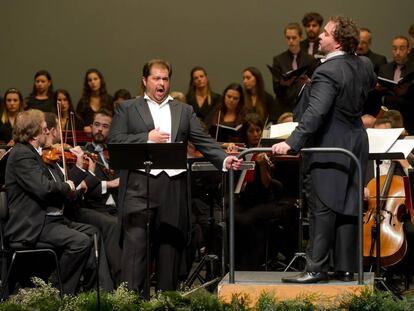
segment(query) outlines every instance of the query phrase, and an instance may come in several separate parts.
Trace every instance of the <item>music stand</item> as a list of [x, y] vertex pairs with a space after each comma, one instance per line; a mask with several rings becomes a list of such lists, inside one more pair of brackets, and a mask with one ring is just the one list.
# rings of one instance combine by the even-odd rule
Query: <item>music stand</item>
[[150, 218], [149, 213], [150, 207], [149, 196], [150, 190], [149, 188], [150, 174], [151, 169], [187, 169], [187, 147], [186, 143], [121, 143], [119, 144], [108, 144], [111, 168], [116, 169], [125, 169], [129, 170], [144, 169], [146, 176], [147, 201], [146, 208], [147, 215], [146, 226], [146, 279], [144, 291], [144, 298], [150, 299], [150, 267], [151, 263], [150, 256]]

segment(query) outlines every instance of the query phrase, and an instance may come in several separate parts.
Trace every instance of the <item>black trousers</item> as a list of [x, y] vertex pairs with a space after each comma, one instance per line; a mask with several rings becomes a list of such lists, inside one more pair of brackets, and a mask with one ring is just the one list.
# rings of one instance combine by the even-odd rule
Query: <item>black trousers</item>
[[62, 250], [60, 257], [60, 264], [63, 287], [64, 294], [74, 294], [77, 290], [80, 277], [91, 253], [92, 241], [88, 235], [73, 228], [71, 228], [65, 224], [63, 216], [47, 216], [45, 220], [44, 226], [38, 241], [50, 244], [57, 248]]
[[118, 217], [110, 213], [108, 209], [97, 210], [92, 208], [79, 208], [75, 215], [75, 219], [80, 222], [90, 224], [98, 228], [102, 234], [106, 256], [109, 266], [112, 278], [116, 286], [120, 284], [121, 258], [122, 252], [119, 243], [120, 236], [119, 232]]
[[336, 271], [343, 271], [356, 272], [357, 262], [357, 238], [358, 224], [356, 216], [350, 216], [337, 213], [323, 203], [319, 198], [317, 194], [313, 193], [311, 198], [310, 215], [310, 238], [307, 250], [307, 260], [306, 271], [321, 272], [325, 272], [329, 271], [331, 267]]
[[150, 176], [150, 210], [146, 211], [147, 198], [146, 177], [144, 173], [138, 172], [131, 172], [129, 178], [123, 206], [124, 210], [123, 217], [123, 246], [121, 279], [128, 284], [129, 288], [133, 290], [142, 290], [146, 281], [146, 224], [148, 220], [151, 225], [151, 237], [150, 242], [153, 247], [152, 251], [156, 260], [157, 290], [175, 290], [178, 284], [178, 274], [184, 259], [183, 251], [188, 241], [189, 223], [187, 197], [187, 182], [185, 173], [171, 178], [163, 172], [157, 176]]

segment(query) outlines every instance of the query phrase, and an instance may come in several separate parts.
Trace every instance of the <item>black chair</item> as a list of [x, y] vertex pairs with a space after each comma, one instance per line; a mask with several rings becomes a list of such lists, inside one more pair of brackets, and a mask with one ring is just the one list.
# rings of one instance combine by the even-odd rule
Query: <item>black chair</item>
[[[56, 275], [61, 297], [63, 297], [63, 289], [58, 258], [56, 252], [51, 248], [54, 246], [43, 243], [37, 243], [34, 248], [30, 248], [22, 243], [7, 243], [4, 236], [4, 227], [8, 218], [8, 212], [7, 193], [3, 188], [0, 192], [0, 236], [1, 266], [1, 286], [0, 299], [3, 300], [6, 293], [10, 276], [15, 265], [17, 256], [41, 254], [48, 254], [52, 257], [56, 266]], [[8, 260], [11, 256], [10, 264], [8, 266]]]

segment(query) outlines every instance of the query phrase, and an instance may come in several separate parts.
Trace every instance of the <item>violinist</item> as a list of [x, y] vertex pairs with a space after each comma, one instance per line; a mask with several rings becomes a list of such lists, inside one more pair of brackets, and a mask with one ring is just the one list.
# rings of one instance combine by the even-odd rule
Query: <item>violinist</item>
[[15, 147], [11, 150], [6, 169], [6, 184], [8, 197], [9, 217], [5, 227], [5, 234], [8, 242], [20, 242], [26, 244], [30, 247], [35, 247], [37, 243], [45, 243], [50, 244], [61, 250], [59, 260], [63, 285], [64, 294], [72, 294], [76, 292], [83, 268], [89, 257], [92, 245], [92, 241], [87, 235], [68, 226], [63, 217], [63, 205], [66, 200], [74, 196], [76, 192], [75, 183], [70, 180], [63, 181], [53, 177], [41, 158], [41, 151], [46, 142], [49, 131], [46, 123], [44, 113], [39, 110], [34, 109], [18, 113], [16, 118], [13, 131], [13, 138], [16, 143]]
[[97, 159], [96, 163], [90, 171], [98, 182], [93, 182], [90, 177], [86, 179], [88, 190], [84, 197], [83, 203], [81, 208], [77, 210], [76, 220], [92, 224], [101, 230], [107, 251], [107, 255], [112, 277], [116, 285], [119, 284], [120, 280], [121, 261], [121, 250], [119, 246], [119, 231], [116, 205], [119, 182], [119, 178], [117, 173], [110, 170], [108, 166], [109, 162], [107, 155], [106, 144], [112, 120], [112, 113], [108, 110], [102, 109], [94, 114], [92, 125], [92, 142], [87, 144], [85, 147], [88, 152], [97, 154]]
[[[83, 289], [93, 289], [97, 275], [95, 271], [98, 271], [100, 284], [104, 290], [111, 291], [114, 287], [112, 279], [110, 275], [106, 251], [102, 239], [100, 238], [102, 234], [100, 228], [86, 222], [76, 219], [76, 213], [79, 209], [79, 205], [81, 205], [81, 199], [85, 194], [88, 189], [86, 180], [89, 178], [88, 172], [83, 169], [84, 163], [84, 157], [83, 152], [79, 146], [66, 151], [66, 164], [67, 166], [66, 173], [62, 161], [49, 161], [44, 154], [43, 158], [50, 173], [54, 179], [60, 181], [70, 177], [74, 181], [77, 191], [75, 196], [64, 202], [64, 210], [62, 210], [62, 216], [64, 216], [64, 223], [70, 228], [88, 236], [91, 241], [93, 241], [93, 235], [97, 234], [99, 243], [102, 244], [99, 248], [99, 265], [98, 270], [95, 264], [92, 251], [89, 255], [89, 259], [83, 271]], [[58, 126], [59, 122], [55, 113], [45, 112], [45, 118], [48, 130], [48, 134], [46, 140], [46, 145], [51, 146], [55, 146], [61, 142]], [[72, 158], [76, 158], [76, 162], [69, 163]], [[70, 157], [69, 153], [73, 153], [76, 157]]]

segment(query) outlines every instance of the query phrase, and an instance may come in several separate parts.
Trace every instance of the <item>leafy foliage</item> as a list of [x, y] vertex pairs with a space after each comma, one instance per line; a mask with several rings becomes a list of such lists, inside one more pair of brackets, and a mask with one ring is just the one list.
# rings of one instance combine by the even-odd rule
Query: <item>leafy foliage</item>
[[[361, 310], [368, 311], [403, 311], [414, 310], [414, 303], [405, 299], [396, 301], [389, 293], [364, 289], [359, 295], [347, 294], [341, 297], [336, 304], [320, 304], [322, 298], [316, 295], [299, 296], [294, 299], [281, 301], [268, 293], [263, 293], [253, 307], [249, 297], [245, 294], [235, 294], [229, 303], [222, 302], [214, 295], [203, 289], [185, 294], [178, 292], [160, 292], [148, 301], [142, 300], [135, 292], [129, 291], [123, 283], [119, 288], [110, 293], [100, 292], [100, 310], [105, 311], [134, 311], [138, 310], [147, 311], [263, 311], [305, 311], [324, 310], [341, 311], [348, 310], [357, 311]], [[82, 293], [76, 296], [65, 296], [61, 301], [58, 290], [40, 279], [34, 278], [33, 282], [36, 287], [28, 289], [20, 289], [18, 293], [0, 305], [0, 311], [78, 311], [97, 310], [97, 291]]]

